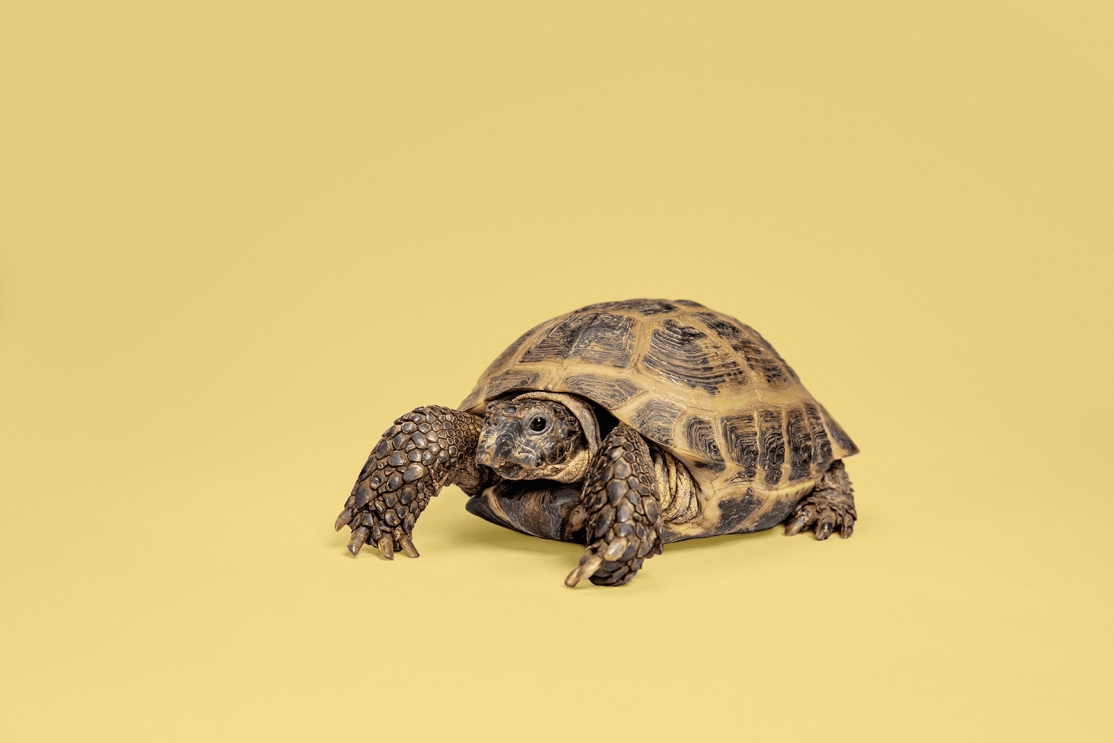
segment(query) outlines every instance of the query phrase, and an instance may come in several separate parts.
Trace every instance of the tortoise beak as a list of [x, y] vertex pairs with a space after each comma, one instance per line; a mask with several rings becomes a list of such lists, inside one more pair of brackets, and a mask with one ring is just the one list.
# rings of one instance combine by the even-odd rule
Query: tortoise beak
[[497, 473], [503, 478], [513, 480], [518, 479], [522, 476], [524, 468], [511, 462], [506, 462], [494, 468]]
[[478, 449], [476, 458], [478, 463], [496, 470], [503, 464], [511, 450], [512, 446], [509, 434], [503, 432], [494, 437], [489, 434], [482, 437]]
[[477, 454], [477, 462], [482, 465], [488, 466], [502, 477], [508, 479], [521, 479], [525, 474], [530, 463], [522, 461], [529, 456], [526, 452], [517, 451], [517, 436], [510, 432], [501, 432], [496, 437], [493, 445], [483, 446]]

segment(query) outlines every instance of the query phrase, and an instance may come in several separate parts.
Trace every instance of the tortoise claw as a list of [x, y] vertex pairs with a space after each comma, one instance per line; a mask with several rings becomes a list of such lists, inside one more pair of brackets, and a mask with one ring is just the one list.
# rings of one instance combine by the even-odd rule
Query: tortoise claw
[[344, 526], [348, 524], [352, 520], [353, 512], [351, 508], [347, 508], [338, 515], [335, 524], [335, 531], [339, 531]]
[[362, 526], [353, 530], [347, 547], [353, 556], [357, 556], [364, 545], [370, 533], [366, 527]]
[[566, 579], [565, 584], [569, 587], [574, 587], [582, 580], [590, 577], [596, 573], [604, 561], [603, 557], [592, 552], [591, 556], [585, 554], [581, 559], [580, 565], [572, 571]]
[[393, 537], [389, 534], [385, 534], [379, 539], [377, 546], [382, 557], [388, 560], [393, 560], [394, 549], [393, 548]]
[[410, 558], [416, 558], [420, 556], [410, 536], [404, 534], [398, 539], [402, 551]]
[[809, 520], [809, 516], [806, 514], [802, 514], [786, 526], [784, 534], [787, 536], [793, 536], [799, 533], [807, 524]]
[[842, 525], [840, 533], [841, 538], [846, 539], [852, 536], [854, 528], [854, 521], [848, 518], [845, 518]]
[[817, 522], [815, 526], [815, 536], [816, 540], [821, 541], [825, 540], [831, 536], [837, 520], [842, 521], [838, 512], [829, 507], [820, 507]]

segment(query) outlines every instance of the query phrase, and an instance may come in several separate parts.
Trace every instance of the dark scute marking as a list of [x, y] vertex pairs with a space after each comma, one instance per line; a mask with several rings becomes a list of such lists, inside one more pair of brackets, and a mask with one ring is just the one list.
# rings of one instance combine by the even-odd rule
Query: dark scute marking
[[581, 395], [609, 409], [615, 409], [641, 392], [640, 388], [628, 380], [624, 379], [614, 379], [592, 375], [578, 375], [567, 378], [564, 384], [569, 390]]
[[636, 321], [632, 318], [606, 313], [598, 314], [581, 330], [577, 339], [570, 350], [568, 356], [585, 359], [599, 364], [605, 364], [620, 368], [629, 366], [635, 341], [634, 325]]
[[650, 347], [644, 358], [644, 364], [649, 369], [672, 381], [697, 389], [702, 389], [715, 394], [725, 382], [744, 383], [746, 378], [744, 372], [734, 360], [719, 352], [715, 345], [709, 342], [707, 335], [696, 328], [682, 324], [671, 317], [651, 333]]
[[723, 317], [711, 312], [698, 312], [693, 315], [711, 330], [719, 335], [726, 340], [728, 340], [741, 333], [741, 328]]
[[789, 478], [791, 482], [806, 479], [810, 476], [813, 446], [811, 438], [803, 409], [793, 408], [787, 411], [787, 432], [790, 455], [790, 468]]
[[593, 304], [583, 307], [575, 311], [575, 313], [580, 313], [596, 311], [617, 309], [617, 306], [623, 303], [616, 301], [610, 301]]
[[527, 372], [511, 370], [491, 380], [486, 397], [491, 399], [512, 390], [521, 389], [525, 390], [532, 389], [539, 379], [539, 374], [532, 372]]
[[[761, 337], [758, 333], [748, 326], [734, 324], [724, 318], [711, 313], [696, 313], [695, 316], [711, 330], [730, 345], [732, 349], [743, 357], [747, 366], [763, 377], [767, 383], [773, 385], [786, 382], [796, 376], [780, 357]], [[758, 340], [748, 337], [748, 332], [753, 334]]]
[[594, 312], [570, 315], [541, 335], [521, 358], [521, 362], [530, 362], [565, 359], [583, 331], [597, 316]]
[[859, 452], [858, 448], [834, 419], [829, 415], [825, 409], [821, 411], [828, 429], [839, 446], [850, 454]]
[[781, 469], [785, 456], [785, 449], [782, 414], [780, 409], [766, 409], [759, 412], [759, 433], [760, 463], [765, 471], [765, 481], [768, 486], [775, 486], [781, 479]]
[[692, 450], [705, 454], [707, 461], [722, 463], [723, 457], [715, 441], [712, 426], [707, 420], [694, 416], [686, 421], [684, 429], [687, 442]]
[[706, 309], [704, 306], [699, 303], [689, 300], [675, 300], [675, 304], [685, 307], [693, 308]]
[[736, 533], [742, 523], [763, 505], [763, 500], [754, 494], [753, 489], [748, 487], [741, 498], [733, 499], [726, 499], [720, 503], [720, 514], [719, 519], [713, 530], [713, 534], [727, 534]]
[[769, 529], [782, 523], [787, 519], [793, 509], [799, 501], [799, 498], [783, 498], [774, 503], [769, 512], [763, 515], [755, 524], [750, 527], [750, 531], [760, 531]]
[[764, 347], [769, 354], [786, 370], [792, 378], [799, 379], [796, 373], [765, 338], [755, 329], [745, 324], [741, 326], [746, 330], [754, 334], [758, 340]]
[[724, 417], [721, 421], [721, 432], [729, 458], [739, 466], [742, 477], [749, 480], [754, 478], [757, 470], [758, 451], [758, 435], [753, 414], [746, 413], [738, 416]]
[[660, 399], [649, 399], [637, 410], [631, 418], [630, 425], [648, 438], [658, 443], [668, 446], [675, 445], [672, 433], [675, 422], [682, 412], [681, 407]]
[[693, 467], [702, 470], [706, 470], [714, 476], [723, 472], [726, 468], [726, 464], [722, 461], [713, 460], [708, 462], [698, 461], [693, 462]]
[[671, 312], [678, 309], [676, 304], [663, 300], [641, 299], [607, 302], [590, 305], [577, 311], [578, 312], [605, 310], [620, 311], [635, 311], [646, 316]]
[[824, 428], [822, 419], [817, 406], [807, 401], [803, 406], [805, 411], [809, 430], [813, 441], [813, 462], [818, 473], [826, 470], [834, 458], [831, 443]]
[[677, 310], [677, 306], [669, 302], [651, 301], [647, 301], [640, 306], [633, 308], [645, 316], [668, 313]]

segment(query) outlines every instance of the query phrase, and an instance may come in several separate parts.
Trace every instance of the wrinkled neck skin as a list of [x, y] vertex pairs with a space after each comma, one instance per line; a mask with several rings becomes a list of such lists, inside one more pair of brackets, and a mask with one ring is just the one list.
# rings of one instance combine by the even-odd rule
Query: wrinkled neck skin
[[589, 405], [572, 396], [555, 393], [533, 392], [489, 404], [477, 449], [477, 462], [490, 468], [503, 478], [511, 480], [546, 479], [564, 483], [578, 482], [585, 477], [589, 466], [599, 447], [600, 440], [598, 423]]

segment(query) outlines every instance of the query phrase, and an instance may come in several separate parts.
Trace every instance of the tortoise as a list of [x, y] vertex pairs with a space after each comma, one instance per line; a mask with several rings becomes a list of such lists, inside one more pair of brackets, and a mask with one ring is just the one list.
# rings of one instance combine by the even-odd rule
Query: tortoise
[[565, 582], [570, 587], [585, 578], [598, 585], [627, 584], [648, 558], [661, 553], [664, 544], [695, 538], [760, 531], [785, 523], [787, 536], [809, 529], [822, 541], [837, 530], [845, 538], [851, 536], [857, 516], [850, 481], [841, 460], [859, 451], [848, 435], [801, 383], [796, 373], [755, 329], [693, 301], [638, 299], [590, 305], [540, 324], [511, 344], [486, 370], [459, 407], [422, 406], [398, 418], [373, 448], [334, 527], [351, 527], [348, 549], [355, 556], [369, 539], [388, 560], [398, 550], [417, 558], [412, 536], [418, 516], [445, 484], [457, 484], [468, 496], [467, 510], [491, 522], [529, 535], [584, 544], [585, 552]]

